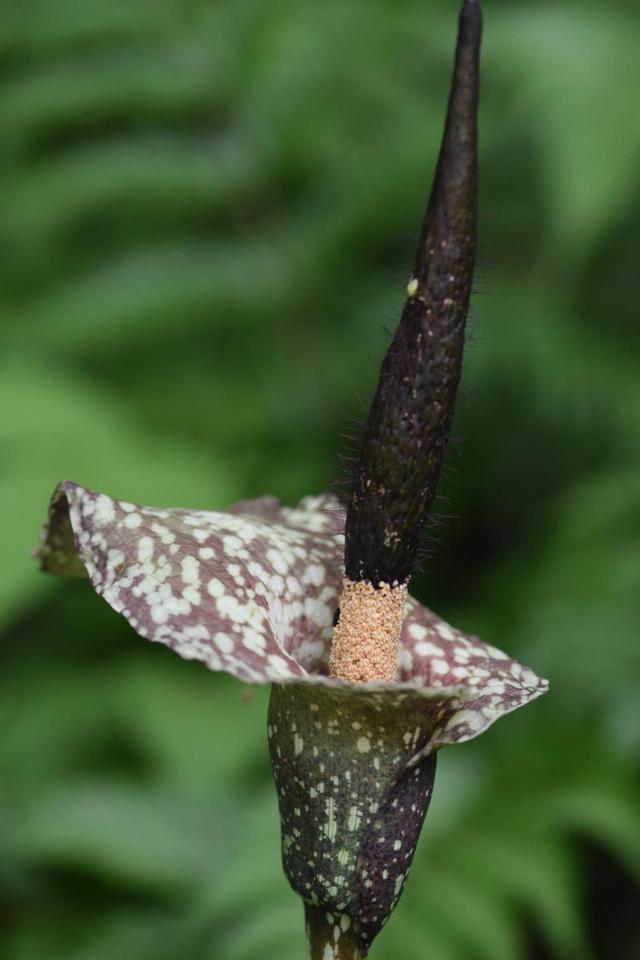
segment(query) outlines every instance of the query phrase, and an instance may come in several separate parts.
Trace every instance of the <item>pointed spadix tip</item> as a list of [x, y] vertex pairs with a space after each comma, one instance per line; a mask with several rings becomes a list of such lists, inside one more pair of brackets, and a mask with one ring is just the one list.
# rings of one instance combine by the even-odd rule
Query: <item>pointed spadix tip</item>
[[463, 0], [460, 16], [464, 21], [466, 19], [479, 21], [482, 17], [482, 12], [479, 0]]
[[483, 18], [481, 6], [479, 0], [463, 0], [459, 17], [459, 40], [465, 45], [479, 46], [482, 29], [482, 22]]
[[482, 11], [480, 8], [480, 0], [462, 0], [462, 8], [459, 14], [463, 17], [465, 16], [472, 17], [482, 17]]

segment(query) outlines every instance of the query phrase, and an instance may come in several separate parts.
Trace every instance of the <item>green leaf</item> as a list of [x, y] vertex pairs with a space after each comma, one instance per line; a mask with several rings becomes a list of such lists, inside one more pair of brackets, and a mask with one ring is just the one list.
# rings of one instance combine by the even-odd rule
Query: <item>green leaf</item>
[[187, 890], [202, 882], [214, 865], [219, 876], [223, 873], [233, 848], [233, 839], [236, 834], [229, 806], [211, 797], [205, 802], [156, 787], [151, 789], [124, 782], [105, 779], [70, 782], [44, 795], [26, 811], [19, 829], [19, 836], [27, 856], [51, 864], [79, 868], [91, 874], [114, 880], [131, 889], [165, 892]]
[[173, 503], [202, 509], [220, 507], [233, 500], [226, 469], [202, 450], [194, 450], [172, 436], [149, 436], [132, 420], [130, 412], [102, 390], [62, 368], [55, 371], [36, 362], [5, 359], [0, 370], [0, 409], [13, 412], [0, 427], [0, 438], [6, 459], [0, 472], [0, 494], [3, 503], [11, 505], [3, 520], [3, 549], [10, 560], [0, 581], [0, 620], [16, 616], [23, 605], [54, 584], [38, 572], [30, 553], [37, 544], [49, 497], [59, 479], [71, 477], [87, 485], [121, 493], [124, 499], [161, 506]]

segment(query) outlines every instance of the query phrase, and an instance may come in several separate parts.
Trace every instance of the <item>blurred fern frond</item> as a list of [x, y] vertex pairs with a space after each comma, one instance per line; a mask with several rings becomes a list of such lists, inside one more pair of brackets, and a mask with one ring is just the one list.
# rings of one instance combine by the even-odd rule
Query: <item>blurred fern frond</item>
[[[211, 508], [270, 491], [288, 502], [336, 482], [336, 443], [349, 417], [363, 414], [389, 330], [396, 322], [439, 140], [455, 25], [445, 0], [296, 2], [212, 4], [201, 0], [0, 1], [2, 211], [0, 218], [2, 540], [0, 738], [0, 953], [9, 960], [220, 960], [295, 959], [305, 950], [300, 912], [279, 871], [278, 826], [263, 736], [265, 690], [244, 704], [234, 684], [144, 645], [77, 583], [55, 588], [36, 573], [29, 558], [52, 486], [64, 476], [141, 503]], [[557, 4], [534, 0], [526, 5], [487, 3], [482, 123], [481, 262], [465, 380], [444, 489], [449, 518], [415, 591], [432, 607], [531, 663], [551, 680], [551, 694], [472, 745], [441, 756], [436, 793], [404, 900], [376, 946], [376, 957], [428, 956], [434, 960], [630, 960], [640, 939], [634, 901], [640, 868], [638, 703], [640, 382], [635, 274], [640, 238], [640, 115], [638, 111], [640, 21], [628, 0]]]

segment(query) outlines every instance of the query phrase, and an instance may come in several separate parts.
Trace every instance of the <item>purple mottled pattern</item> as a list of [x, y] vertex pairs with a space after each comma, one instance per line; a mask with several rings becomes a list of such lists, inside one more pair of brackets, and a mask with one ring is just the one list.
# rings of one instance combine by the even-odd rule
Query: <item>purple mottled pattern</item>
[[[306, 497], [294, 508], [283, 507], [272, 496], [240, 502], [225, 512], [156, 509], [119, 501], [66, 481], [55, 490], [39, 554], [43, 570], [72, 575], [84, 567], [95, 590], [145, 638], [169, 646], [184, 658], [202, 660], [210, 669], [226, 671], [249, 683], [304, 681], [323, 684], [339, 684], [326, 676], [328, 653], [343, 573], [344, 511], [332, 495]], [[360, 696], [372, 686], [392, 696], [437, 700], [441, 719], [428, 749], [474, 737], [501, 716], [546, 691], [546, 682], [502, 652], [452, 628], [427, 609], [410, 598], [402, 633], [399, 684], [351, 687], [352, 696]]]

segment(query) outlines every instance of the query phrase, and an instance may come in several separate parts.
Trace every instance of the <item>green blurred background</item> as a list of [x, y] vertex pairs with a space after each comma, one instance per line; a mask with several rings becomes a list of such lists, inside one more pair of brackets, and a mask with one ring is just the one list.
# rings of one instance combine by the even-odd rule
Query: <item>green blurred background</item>
[[[235, 499], [270, 492], [289, 503], [345, 478], [337, 453], [349, 454], [401, 302], [439, 141], [452, 56], [457, 5], [453, 0], [1, 0], [0, 405], [2, 530], [0, 748], [0, 957], [7, 960], [299, 960], [304, 954], [301, 908], [281, 877], [276, 807], [265, 747], [265, 690], [253, 691], [143, 642], [81, 582], [58, 582], [39, 574], [30, 558], [54, 483], [66, 477], [117, 496], [154, 505], [221, 508]], [[462, 394], [429, 557], [413, 592], [447, 618], [516, 655], [552, 681], [550, 694], [472, 743], [442, 753], [435, 796], [404, 898], [371, 957], [435, 960], [634, 960], [639, 957], [640, 753], [640, 338], [637, 321], [640, 247], [640, 12], [634, 0], [555, 2], [486, 0], [481, 135], [480, 260]]]

